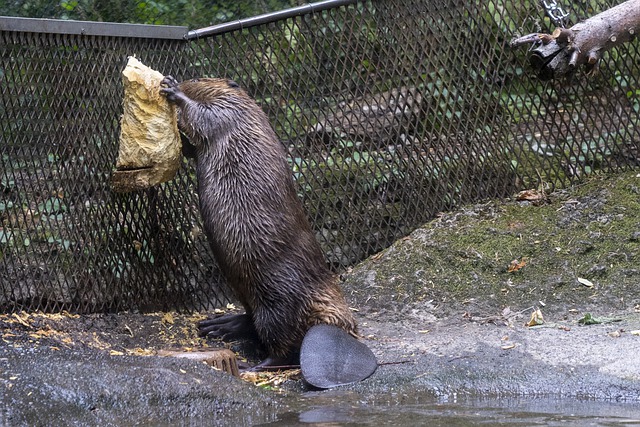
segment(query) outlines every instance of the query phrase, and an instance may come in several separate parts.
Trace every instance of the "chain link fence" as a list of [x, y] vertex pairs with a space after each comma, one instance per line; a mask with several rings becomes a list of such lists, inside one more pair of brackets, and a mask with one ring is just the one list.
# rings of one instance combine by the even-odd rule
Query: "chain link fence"
[[[128, 194], [112, 193], [109, 182], [116, 158], [122, 97], [121, 72], [129, 55], [136, 55], [146, 64], [179, 80], [199, 76], [227, 76], [239, 82], [264, 107], [288, 152], [301, 197], [332, 268], [338, 272], [384, 248], [441, 212], [465, 203], [508, 196], [524, 188], [566, 186], [599, 171], [610, 172], [637, 166], [640, 159], [640, 95], [637, 42], [609, 51], [595, 76], [579, 74], [568, 80], [540, 82], [527, 72], [526, 51], [507, 47], [514, 36], [537, 31], [551, 32], [553, 27], [539, 2], [476, 1], [340, 1], [322, 2], [271, 15], [237, 21], [187, 33], [185, 28], [47, 21], [43, 32], [43, 22], [2, 17], [0, 37], [1, 126], [0, 161], [0, 311], [31, 310], [89, 312], [127, 310], [205, 310], [234, 300], [220, 278], [201, 230], [193, 166], [186, 161], [175, 180], [145, 191]], [[571, 1], [568, 19], [575, 22], [612, 6], [609, 1]]]

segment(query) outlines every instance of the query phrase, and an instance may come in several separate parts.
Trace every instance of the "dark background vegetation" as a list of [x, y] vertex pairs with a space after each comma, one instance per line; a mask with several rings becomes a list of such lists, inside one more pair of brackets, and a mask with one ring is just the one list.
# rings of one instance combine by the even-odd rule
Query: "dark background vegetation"
[[147, 1], [123, 0], [66, 0], [52, 1], [46, 0], [16, 1], [8, 0], [0, 4], [0, 15], [39, 18], [44, 18], [129, 23], [164, 25], [179, 25], [191, 28], [200, 28], [231, 20], [249, 17], [268, 12], [276, 11], [301, 4], [308, 3], [302, 0], [223, 0], [215, 1], [199, 0]]

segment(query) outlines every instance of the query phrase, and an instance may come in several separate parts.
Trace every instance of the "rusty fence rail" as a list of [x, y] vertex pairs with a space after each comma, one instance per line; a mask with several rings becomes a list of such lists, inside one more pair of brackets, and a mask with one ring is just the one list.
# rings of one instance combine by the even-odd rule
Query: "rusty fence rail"
[[[539, 82], [527, 71], [526, 52], [510, 50], [508, 43], [516, 34], [552, 29], [538, 2], [477, 1], [325, 1], [191, 32], [187, 28], [0, 18], [0, 311], [65, 309], [77, 312], [172, 309], [201, 311], [232, 300], [219, 277], [202, 232], [192, 166], [186, 161], [175, 180], [140, 193], [115, 194], [108, 183], [115, 162], [122, 95], [121, 72], [129, 55], [135, 55], [152, 68], [181, 79], [204, 75], [232, 77], [246, 88], [265, 109], [288, 152], [301, 197], [333, 269], [339, 271], [384, 248], [441, 212], [469, 202], [509, 196], [524, 188], [567, 186], [590, 174], [637, 167], [640, 157], [638, 42], [610, 51], [595, 76], [577, 75], [568, 80]], [[571, 2], [573, 22], [612, 6], [606, 1]]]

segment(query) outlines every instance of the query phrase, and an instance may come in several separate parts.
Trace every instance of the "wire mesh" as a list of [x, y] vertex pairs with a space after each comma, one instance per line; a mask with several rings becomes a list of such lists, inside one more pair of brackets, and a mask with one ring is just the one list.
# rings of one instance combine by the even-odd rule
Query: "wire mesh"
[[[109, 178], [115, 162], [122, 95], [120, 76], [128, 55], [137, 54], [146, 65], [183, 79], [199, 76], [227, 76], [239, 82], [264, 108], [288, 151], [300, 195], [333, 270], [341, 270], [382, 249], [441, 212], [469, 202], [509, 196], [522, 188], [567, 186], [592, 173], [616, 171], [638, 165], [640, 141], [638, 43], [630, 43], [609, 52], [595, 76], [577, 75], [570, 79], [540, 82], [527, 72], [526, 50], [514, 51], [507, 46], [516, 34], [553, 30], [538, 1], [362, 1], [219, 33], [190, 42], [122, 37], [101, 37], [4, 31], [0, 32], [2, 125], [0, 188], [0, 312], [23, 309], [89, 311], [177, 309], [207, 309], [234, 299], [221, 282], [201, 228], [192, 166], [186, 160], [176, 180], [142, 192], [122, 195], [110, 192]], [[574, 23], [613, 5], [608, 1], [571, 2], [570, 18]]]
[[150, 66], [171, 72], [187, 66], [180, 58], [185, 45], [182, 41], [7, 32], [2, 32], [2, 111], [1, 180], [0, 231], [0, 306], [5, 310], [34, 309], [53, 311], [64, 309], [85, 312], [130, 309], [145, 310], [194, 307], [228, 300], [223, 290], [206, 293], [204, 283], [219, 283], [204, 241], [192, 238], [199, 222], [193, 179], [185, 168], [173, 182], [139, 193], [119, 195], [110, 191], [109, 181], [116, 157], [122, 94], [121, 72], [129, 54], [141, 52]]

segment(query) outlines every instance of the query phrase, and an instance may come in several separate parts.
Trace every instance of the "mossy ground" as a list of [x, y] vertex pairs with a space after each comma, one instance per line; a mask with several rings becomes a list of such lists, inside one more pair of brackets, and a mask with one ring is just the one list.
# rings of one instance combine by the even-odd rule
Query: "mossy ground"
[[550, 194], [547, 200], [536, 204], [518, 200], [494, 201], [465, 207], [457, 211], [443, 214], [376, 256], [370, 258], [346, 275], [344, 286], [348, 296], [356, 306], [404, 306], [429, 301], [439, 307], [458, 308], [463, 304], [471, 310], [494, 311], [507, 307], [524, 309], [533, 305], [562, 312], [600, 309], [608, 311], [620, 310], [640, 304], [640, 173], [631, 171], [613, 175], [592, 176], [579, 185]]

